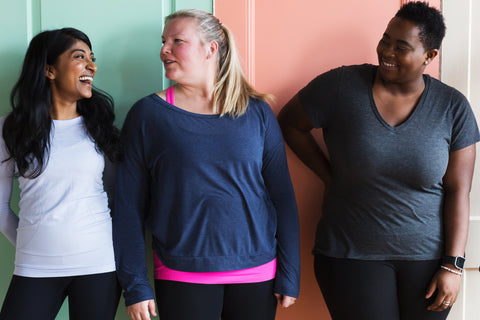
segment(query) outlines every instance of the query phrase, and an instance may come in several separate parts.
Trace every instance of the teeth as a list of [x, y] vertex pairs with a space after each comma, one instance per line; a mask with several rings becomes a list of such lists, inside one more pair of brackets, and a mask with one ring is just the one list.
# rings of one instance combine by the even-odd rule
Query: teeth
[[78, 79], [81, 81], [93, 81], [93, 76], [82, 76]]
[[391, 64], [384, 61], [383, 60], [383, 64], [388, 67], [395, 67], [398, 65], [394, 64]]

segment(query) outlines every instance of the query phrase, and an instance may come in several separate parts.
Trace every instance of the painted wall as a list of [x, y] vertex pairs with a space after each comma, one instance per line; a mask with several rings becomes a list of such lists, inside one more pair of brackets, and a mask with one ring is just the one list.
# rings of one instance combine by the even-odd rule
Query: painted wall
[[[234, 31], [247, 75], [259, 90], [275, 94], [277, 100], [272, 106], [276, 113], [289, 98], [318, 74], [336, 66], [365, 62], [376, 63], [375, 47], [390, 18], [405, 0], [339, 0], [335, 1], [237, 0], [215, 0], [216, 15]], [[9, 109], [8, 95], [19, 72], [26, 48], [31, 37], [39, 31], [64, 26], [73, 26], [85, 31], [91, 38], [98, 63], [97, 86], [111, 93], [116, 101], [119, 126], [131, 104], [139, 98], [165, 86], [158, 57], [163, 17], [175, 9], [194, 7], [212, 11], [212, 0], [138, 0], [134, 2], [124, 0], [86, 1], [78, 2], [67, 0], [35, 0], [15, 1], [1, 0], [0, 39], [0, 115], [5, 115]], [[279, 310], [278, 319], [330, 319], [313, 275], [311, 250], [315, 226], [320, 214], [322, 183], [289, 151], [289, 163], [300, 212], [302, 257], [302, 286], [300, 298], [295, 306], [287, 310]], [[468, 67], [468, 63], [480, 71], [476, 52], [480, 52], [478, 44], [469, 49], [466, 42], [478, 24], [463, 25], [462, 21], [480, 21], [472, 18], [470, 12], [480, 12], [476, 0], [447, 0], [453, 6], [466, 6], [457, 18], [455, 27], [447, 21], [447, 37], [455, 31], [455, 36], [451, 36], [451, 57], [449, 69], [442, 68], [442, 72], [450, 72], [450, 80], [471, 97], [474, 110], [480, 110], [479, 100], [478, 79], [479, 72], [457, 71]], [[0, 235], [0, 301], [2, 301], [13, 270], [14, 249], [4, 237]], [[478, 201], [479, 179], [475, 178], [476, 187], [472, 194], [472, 214], [478, 217]], [[439, 76], [438, 58], [427, 70], [434, 76]], [[122, 306], [116, 319], [128, 319]], [[67, 310], [63, 309], [57, 319], [68, 319]], [[478, 308], [472, 307], [468, 314], [478, 315]], [[15, 210], [18, 196], [15, 192], [12, 203]], [[440, 0], [430, 0], [430, 3], [440, 7]], [[471, 276], [479, 283], [478, 272]], [[474, 298], [469, 305], [474, 306], [478, 299]]]
[[[192, 7], [203, 9], [212, 12], [213, 8], [213, 0], [107, 0], [103, 1], [93, 0], [74, 1], [70, 0], [26, 0], [22, 1], [0, 0], [0, 11], [2, 15], [0, 22], [0, 103], [0, 116], [7, 114], [11, 108], [9, 102], [10, 91], [19, 75], [25, 52], [32, 36], [44, 30], [69, 26], [77, 28], [85, 32], [90, 38], [97, 61], [98, 70], [94, 85], [108, 92], [114, 97], [116, 104], [117, 124], [121, 125], [128, 110], [135, 101], [148, 94], [158, 91], [166, 86], [159, 55], [161, 44], [161, 35], [164, 17], [175, 10]], [[1, 234], [0, 239], [0, 301], [3, 301], [13, 270], [14, 248]], [[16, 188], [12, 200], [12, 209], [18, 213], [18, 191]], [[116, 319], [128, 319], [122, 301]], [[57, 319], [68, 319], [68, 313], [65, 304]], [[151, 256], [147, 259], [151, 261]]]
[[[317, 75], [337, 66], [366, 63], [377, 64], [376, 46], [388, 23], [404, 0], [339, 0], [335, 1], [285, 0], [215, 0], [215, 13], [223, 23], [230, 27], [235, 35], [248, 77], [258, 90], [275, 94], [276, 100], [271, 107], [277, 112], [299, 90]], [[302, 274], [300, 297], [294, 306], [285, 310], [279, 310], [277, 319], [283, 320], [312, 319], [330, 319], [329, 315], [315, 280], [313, 270], [313, 257], [310, 252], [313, 246], [315, 228], [321, 212], [323, 185], [296, 157], [291, 151], [287, 150], [290, 170], [296, 194], [300, 217]], [[437, 77], [439, 73], [439, 59], [427, 67], [427, 72]], [[440, 0], [429, 0], [430, 4], [440, 7]], [[320, 142], [321, 132], [315, 133]]]

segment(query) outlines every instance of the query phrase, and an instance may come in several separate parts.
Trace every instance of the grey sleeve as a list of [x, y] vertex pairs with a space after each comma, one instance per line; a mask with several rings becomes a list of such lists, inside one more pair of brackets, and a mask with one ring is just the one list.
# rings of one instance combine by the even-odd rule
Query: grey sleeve
[[329, 115], [334, 107], [338, 97], [341, 78], [344, 69], [342, 66], [341, 68], [333, 69], [316, 77], [305, 87], [299, 91], [298, 96], [304, 110], [309, 120], [315, 128], [324, 128], [328, 126]]
[[451, 102], [452, 110], [452, 134], [450, 144], [450, 151], [456, 151], [476, 143], [480, 140], [480, 136], [478, 127], [475, 116], [467, 99], [458, 91], [454, 90]]

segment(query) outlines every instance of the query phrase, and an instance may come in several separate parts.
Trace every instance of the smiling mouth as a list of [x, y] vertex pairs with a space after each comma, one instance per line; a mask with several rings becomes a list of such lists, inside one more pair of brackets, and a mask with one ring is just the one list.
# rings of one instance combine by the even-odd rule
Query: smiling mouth
[[91, 84], [93, 81], [93, 76], [85, 75], [87, 76], [81, 76], [79, 79], [81, 82]]
[[381, 61], [382, 65], [383, 65], [389, 68], [393, 68], [398, 67], [398, 65], [393, 63], [388, 62], [382, 59]]

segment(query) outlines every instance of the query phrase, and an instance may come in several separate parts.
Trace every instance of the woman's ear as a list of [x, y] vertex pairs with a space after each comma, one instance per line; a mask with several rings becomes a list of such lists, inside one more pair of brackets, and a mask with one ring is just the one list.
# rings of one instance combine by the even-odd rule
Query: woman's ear
[[217, 53], [218, 49], [218, 43], [215, 41], [211, 41], [209, 44], [208, 48], [207, 59], [209, 59]]
[[55, 75], [53, 66], [49, 65], [47, 65], [46, 70], [46, 74], [45, 74], [47, 78], [51, 80], [55, 79]]
[[433, 49], [426, 51], [425, 56], [425, 64], [428, 64], [438, 55], [439, 51], [438, 49]]

